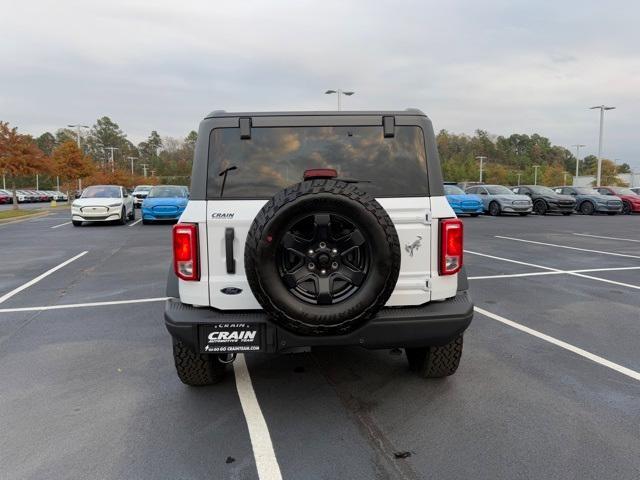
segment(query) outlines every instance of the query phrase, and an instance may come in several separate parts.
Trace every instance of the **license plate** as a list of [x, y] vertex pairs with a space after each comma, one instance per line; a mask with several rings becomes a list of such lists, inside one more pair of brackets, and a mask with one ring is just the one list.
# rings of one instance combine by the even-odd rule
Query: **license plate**
[[237, 323], [224, 323], [219, 324], [204, 326], [200, 328], [200, 343], [202, 352], [207, 353], [251, 352], [261, 351], [261, 325], [257, 324]]

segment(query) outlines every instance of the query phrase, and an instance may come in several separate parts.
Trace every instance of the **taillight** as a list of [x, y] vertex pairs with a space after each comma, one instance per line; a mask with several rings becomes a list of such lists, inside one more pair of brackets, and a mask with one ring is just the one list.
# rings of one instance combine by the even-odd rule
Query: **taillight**
[[458, 218], [446, 219], [440, 221], [440, 262], [439, 275], [451, 275], [457, 273], [461, 268], [463, 264], [463, 224]]
[[182, 280], [191, 281], [199, 280], [198, 247], [198, 232], [197, 225], [193, 224], [184, 224], [178, 223], [173, 228], [173, 245], [174, 269], [177, 276]]

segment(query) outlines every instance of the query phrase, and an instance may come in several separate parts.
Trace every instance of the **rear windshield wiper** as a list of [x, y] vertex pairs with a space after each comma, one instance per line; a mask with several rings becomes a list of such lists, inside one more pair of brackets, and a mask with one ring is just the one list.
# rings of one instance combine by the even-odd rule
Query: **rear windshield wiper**
[[219, 172], [219, 176], [223, 176], [223, 179], [220, 193], [219, 197], [223, 197], [224, 190], [227, 178], [228, 172], [234, 170], [235, 170], [239, 167], [236, 166], [231, 166]]

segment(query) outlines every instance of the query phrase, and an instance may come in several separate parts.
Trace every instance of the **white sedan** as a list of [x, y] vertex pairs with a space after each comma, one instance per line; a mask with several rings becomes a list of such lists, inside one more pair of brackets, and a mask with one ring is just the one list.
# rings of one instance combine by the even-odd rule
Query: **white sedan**
[[74, 226], [81, 226], [84, 221], [97, 222], [102, 222], [119, 221], [122, 225], [126, 224], [127, 220], [133, 220], [135, 216], [135, 212], [132, 197], [124, 187], [111, 185], [96, 185], [87, 188], [83, 191], [81, 196], [72, 203], [71, 208], [72, 222]]

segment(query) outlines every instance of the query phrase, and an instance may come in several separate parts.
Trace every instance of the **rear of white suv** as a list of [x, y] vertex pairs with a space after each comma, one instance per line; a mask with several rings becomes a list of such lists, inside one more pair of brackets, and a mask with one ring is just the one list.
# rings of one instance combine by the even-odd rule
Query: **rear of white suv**
[[444, 196], [440, 166], [430, 119], [416, 109], [398, 112], [253, 113], [241, 114], [215, 112], [201, 122], [193, 168], [191, 200], [174, 231], [174, 268], [169, 282], [165, 321], [174, 341], [174, 355], [180, 380], [191, 385], [211, 384], [220, 379], [227, 359], [239, 352], [276, 352], [322, 345], [358, 345], [368, 348], [405, 348], [410, 366], [426, 377], [441, 377], [455, 373], [462, 349], [462, 334], [472, 320], [473, 310], [462, 265], [463, 229]]

